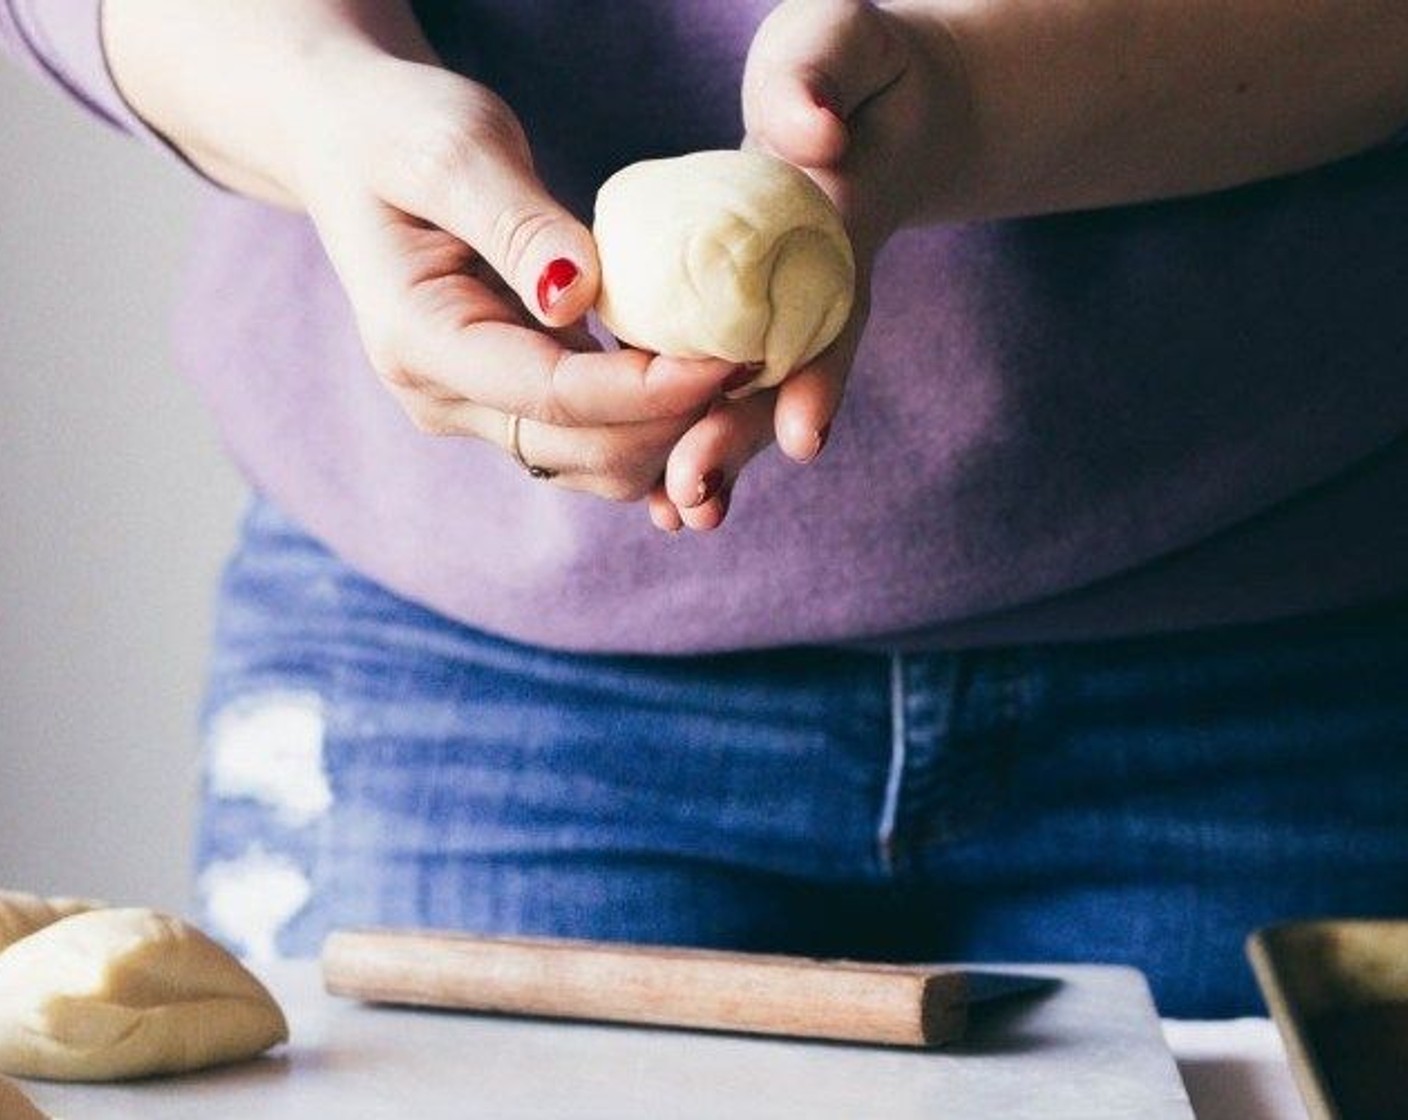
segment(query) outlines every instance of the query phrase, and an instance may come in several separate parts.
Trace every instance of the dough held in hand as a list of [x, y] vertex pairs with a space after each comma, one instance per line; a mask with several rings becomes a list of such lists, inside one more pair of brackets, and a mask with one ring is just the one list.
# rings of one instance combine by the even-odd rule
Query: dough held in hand
[[605, 183], [597, 196], [594, 229], [602, 270], [602, 285], [597, 310], [604, 325], [626, 344], [681, 358], [717, 358], [766, 366], [746, 392], [774, 385], [826, 348], [844, 328], [854, 300], [855, 268], [851, 246], [835, 207], [815, 183], [793, 165], [756, 152], [703, 151], [672, 159], [646, 161], [623, 168]]
[[23, 938], [65, 917], [101, 907], [102, 903], [90, 900], [70, 898], [46, 898], [18, 891], [0, 890], [0, 951]]
[[44, 928], [0, 953], [0, 1071], [18, 1076], [77, 1081], [115, 1080], [187, 1071], [250, 1057], [287, 1038], [287, 1021], [269, 993], [235, 958], [190, 924], [148, 909], [109, 909], [81, 913]]
[[4, 1077], [0, 1075], [0, 1120], [47, 1120], [44, 1114], [38, 1110], [18, 1086]]

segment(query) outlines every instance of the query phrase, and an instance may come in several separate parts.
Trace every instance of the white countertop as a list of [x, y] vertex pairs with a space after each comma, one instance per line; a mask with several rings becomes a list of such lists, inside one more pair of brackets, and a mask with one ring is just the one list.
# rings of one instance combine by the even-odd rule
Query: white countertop
[[1164, 1021], [1163, 1030], [1199, 1120], [1307, 1120], [1307, 1112], [1296, 1089], [1279, 1034], [1270, 1019], [1250, 1018], [1216, 1022]]
[[316, 965], [288, 963], [256, 968], [288, 1013], [291, 1043], [254, 1062], [186, 1077], [120, 1085], [21, 1084], [42, 1109], [65, 1120], [256, 1117], [260, 1120], [491, 1117], [495, 1120], [601, 1117], [727, 1118], [869, 1117], [1010, 1120], [1305, 1120], [1277, 1035], [1268, 1020], [1252, 1019], [1218, 1023], [1165, 1022], [1162, 1042], [1139, 976], [1122, 969], [1040, 969], [1064, 980], [1056, 996], [984, 1015], [962, 1048], [930, 1052], [362, 1006], [324, 994]]

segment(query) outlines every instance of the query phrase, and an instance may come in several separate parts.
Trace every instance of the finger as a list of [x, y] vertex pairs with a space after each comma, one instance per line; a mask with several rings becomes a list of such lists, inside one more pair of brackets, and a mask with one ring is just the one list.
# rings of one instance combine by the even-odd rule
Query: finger
[[683, 521], [674, 503], [669, 500], [663, 481], [653, 486], [647, 498], [648, 513], [653, 524], [662, 531], [673, 534], [679, 533], [683, 527]]
[[414, 424], [426, 434], [477, 438], [498, 447], [507, 458], [538, 479], [615, 501], [639, 501], [658, 488], [666, 458], [683, 433], [684, 425], [676, 419], [594, 428], [558, 428], [521, 417], [517, 418], [480, 405], [448, 402], [414, 396], [402, 400]]
[[735, 365], [724, 361], [671, 359], [632, 349], [583, 351], [564, 348], [556, 339], [513, 323], [485, 321], [464, 328], [454, 320], [411, 313], [399, 336], [400, 359], [416, 377], [428, 379], [460, 399], [561, 427], [592, 427], [680, 417], [700, 410], [716, 398]]
[[851, 367], [867, 317], [865, 299], [862, 295], [844, 331], [829, 348], [810, 363], [792, 374], [778, 387], [774, 423], [776, 440], [782, 452], [796, 462], [804, 464], [814, 461], [821, 453], [829, 439], [832, 423], [841, 403]]
[[779, 390], [778, 408], [775, 414], [775, 436], [780, 449], [789, 458], [801, 464], [811, 463], [820, 455], [829, 439], [833, 418], [840, 404], [841, 394], [839, 381], [821, 366], [814, 364], [793, 375]]
[[374, 367], [388, 385], [453, 401], [468, 402], [562, 426], [628, 423], [693, 414], [719, 395], [735, 367], [728, 362], [669, 359], [630, 349], [605, 351], [592, 339], [590, 350], [569, 347], [553, 335], [524, 327], [519, 307], [504, 292], [474, 276], [468, 250], [454, 236], [423, 227], [386, 204], [343, 197], [326, 202], [313, 214], [329, 253], [356, 310], [364, 345]]
[[[683, 432], [678, 421], [658, 421], [588, 430], [555, 428], [520, 420], [517, 435], [517, 455], [509, 454], [528, 466], [545, 469], [556, 485], [620, 503], [646, 500], [659, 488], [666, 457]], [[668, 515], [663, 512], [665, 528], [669, 528]]]
[[908, 51], [887, 14], [864, 0], [791, 0], [775, 9], [760, 27], [750, 48], [743, 88], [745, 129], [758, 145], [791, 162], [807, 167], [835, 166], [844, 155], [849, 137], [848, 124], [865, 104], [901, 78], [907, 63]]
[[665, 473], [666, 491], [686, 527], [704, 531], [716, 528], [725, 519], [734, 485], [746, 464], [772, 441], [772, 417], [776, 396], [775, 392], [762, 392], [746, 399], [717, 405], [683, 435], [671, 450]]
[[546, 326], [561, 327], [581, 319], [596, 301], [600, 270], [593, 239], [588, 229], [550, 195], [535, 173], [526, 137], [510, 108], [489, 91], [466, 82], [461, 110], [408, 135], [404, 143], [406, 156], [378, 170], [377, 187], [391, 205], [432, 222], [476, 249], [516, 292], [525, 307]]

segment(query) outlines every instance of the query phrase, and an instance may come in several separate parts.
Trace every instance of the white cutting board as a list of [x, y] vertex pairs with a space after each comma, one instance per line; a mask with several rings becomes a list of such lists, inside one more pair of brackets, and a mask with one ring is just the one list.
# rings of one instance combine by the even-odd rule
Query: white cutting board
[[364, 1006], [324, 995], [314, 963], [258, 968], [291, 1019], [292, 1041], [272, 1058], [185, 1078], [116, 1086], [79, 1086], [24, 1082], [39, 1107], [70, 1120], [251, 1120], [576, 1120], [763, 1120], [862, 1120], [1194, 1120], [1192, 1111], [1141, 974], [1121, 967], [1051, 967], [1012, 969], [1061, 979], [1062, 985], [1046, 997], [977, 1009], [963, 1046], [927, 1052], [626, 1027], [563, 1023]]

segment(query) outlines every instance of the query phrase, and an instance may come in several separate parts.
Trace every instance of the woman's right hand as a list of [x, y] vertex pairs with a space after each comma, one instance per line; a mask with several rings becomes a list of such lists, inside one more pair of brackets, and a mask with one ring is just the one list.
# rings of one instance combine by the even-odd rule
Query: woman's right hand
[[[370, 42], [366, 26], [341, 24], [358, 5], [321, 0], [237, 0], [194, 7], [186, 0], [107, 0], [105, 31], [113, 72], [136, 109], [210, 176], [266, 199], [306, 209], [349, 296], [372, 366], [418, 428], [431, 434], [480, 438], [511, 451], [511, 417], [520, 417], [516, 451], [559, 484], [616, 500], [638, 501], [660, 481], [671, 447], [730, 385], [731, 365], [666, 359], [633, 350], [602, 351], [581, 322], [597, 296], [599, 268], [590, 232], [548, 194], [535, 175], [524, 133], [510, 109], [493, 92], [438, 65], [425, 45], [400, 4], [363, 4], [363, 23], [378, 23]], [[174, 68], [158, 44], [188, 27], [187, 49], [220, 30], [201, 50], [255, 51], [259, 30], [272, 35], [261, 66], [246, 66], [247, 89], [229, 89], [240, 58]], [[281, 60], [290, 33], [291, 14], [308, 21], [303, 50]], [[282, 89], [280, 112], [260, 110], [260, 81]], [[152, 33], [157, 8], [176, 6], [161, 33]], [[197, 8], [221, 10], [221, 18], [194, 14]]]

